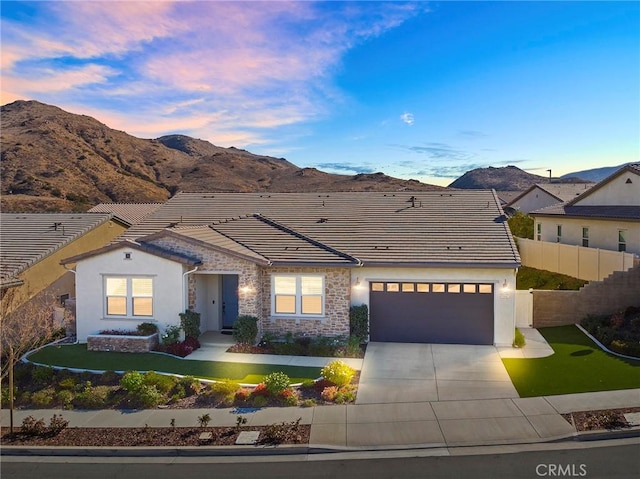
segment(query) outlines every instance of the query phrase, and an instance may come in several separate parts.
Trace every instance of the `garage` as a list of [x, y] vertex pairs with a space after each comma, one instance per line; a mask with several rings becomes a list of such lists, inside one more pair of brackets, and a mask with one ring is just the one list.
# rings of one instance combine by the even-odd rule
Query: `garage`
[[484, 283], [392, 281], [393, 282], [370, 282], [370, 340], [380, 342], [444, 343], [451, 344], [485, 344], [489, 345], [494, 343], [494, 284]]

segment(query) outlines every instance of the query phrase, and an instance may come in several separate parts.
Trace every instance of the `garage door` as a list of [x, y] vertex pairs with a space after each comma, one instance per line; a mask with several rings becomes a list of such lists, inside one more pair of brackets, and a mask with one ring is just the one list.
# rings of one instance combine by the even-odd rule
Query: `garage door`
[[378, 282], [370, 282], [370, 341], [443, 343], [458, 344], [493, 344], [494, 328], [494, 284], [479, 283]]

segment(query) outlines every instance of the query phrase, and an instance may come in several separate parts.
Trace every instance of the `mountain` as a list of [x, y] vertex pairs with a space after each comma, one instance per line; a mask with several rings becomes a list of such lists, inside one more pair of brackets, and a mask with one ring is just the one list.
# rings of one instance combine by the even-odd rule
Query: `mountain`
[[101, 202], [163, 202], [177, 191], [206, 192], [226, 191], [231, 192], [267, 191], [278, 192], [303, 191], [363, 191], [436, 190], [442, 187], [421, 183], [415, 180], [403, 180], [376, 173], [350, 176], [326, 173], [313, 168], [301, 168], [284, 159], [258, 155], [236, 148], [223, 148], [204, 141], [181, 135], [170, 135], [155, 139], [141, 139], [111, 128], [91, 117], [67, 112], [57, 107], [33, 101], [18, 101], [1, 107], [1, 201], [3, 211], [81, 211]]
[[449, 188], [470, 189], [488, 189], [492, 188], [498, 191], [523, 191], [535, 184], [542, 183], [556, 182], [563, 183], [583, 183], [588, 182], [583, 179], [574, 177], [561, 179], [545, 177], [528, 173], [515, 166], [507, 166], [505, 167], [498, 167], [478, 168], [467, 172], [448, 186]]
[[594, 182], [598, 182], [606, 178], [629, 163], [626, 163], [621, 165], [609, 167], [604, 167], [592, 169], [569, 173], [562, 176], [561, 179], [575, 178], [576, 177], [589, 181]]

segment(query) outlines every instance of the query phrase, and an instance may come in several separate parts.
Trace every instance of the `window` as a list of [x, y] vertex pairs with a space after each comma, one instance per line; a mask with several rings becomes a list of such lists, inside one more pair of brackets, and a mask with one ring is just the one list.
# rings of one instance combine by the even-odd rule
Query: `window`
[[619, 230], [618, 233], [618, 251], [621, 252], [625, 252], [626, 250], [626, 230]]
[[105, 277], [105, 303], [106, 315], [111, 316], [153, 316], [153, 279], [148, 277]]
[[444, 293], [445, 291], [445, 285], [440, 283], [436, 283], [432, 285], [432, 292], [437, 293]]
[[557, 225], [557, 229], [556, 242], [561, 242], [562, 236], [562, 225]]
[[302, 275], [298, 276], [292, 275], [277, 275], [273, 276], [272, 287], [272, 314], [281, 315], [299, 315], [320, 316], [324, 314], [324, 276]]
[[384, 290], [384, 283], [377, 282], [373, 282], [372, 284], [371, 282], [371, 290], [374, 291], [379, 292], [383, 292]]
[[484, 294], [489, 294], [493, 292], [493, 285], [491, 284], [481, 284], [477, 286], [479, 287], [479, 293]]
[[536, 226], [537, 230], [536, 229], [537, 235], [537, 241], [541, 241], [542, 230], [542, 226], [539, 222]]
[[448, 284], [447, 292], [452, 293], [460, 293], [461, 291], [461, 285], [459, 284]]
[[474, 284], [464, 284], [463, 287], [463, 292], [466, 293], [476, 293], [476, 285]]
[[588, 247], [589, 245], [589, 228], [587, 227], [583, 227], [582, 230], [582, 246], [584, 247]]
[[399, 283], [387, 283], [386, 287], [386, 291], [389, 292], [398, 292], [400, 291], [399, 287]]
[[415, 291], [415, 287], [414, 283], [402, 283], [402, 292], [413, 292]]
[[417, 292], [423, 293], [427, 293], [430, 291], [429, 284], [425, 283], [418, 283], [417, 286]]

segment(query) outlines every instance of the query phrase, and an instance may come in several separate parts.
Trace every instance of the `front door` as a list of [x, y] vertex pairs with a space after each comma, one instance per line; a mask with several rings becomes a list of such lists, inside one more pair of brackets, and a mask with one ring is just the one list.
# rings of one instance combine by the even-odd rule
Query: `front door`
[[222, 275], [222, 329], [231, 329], [238, 316], [238, 275]]

